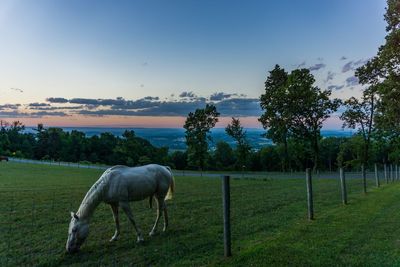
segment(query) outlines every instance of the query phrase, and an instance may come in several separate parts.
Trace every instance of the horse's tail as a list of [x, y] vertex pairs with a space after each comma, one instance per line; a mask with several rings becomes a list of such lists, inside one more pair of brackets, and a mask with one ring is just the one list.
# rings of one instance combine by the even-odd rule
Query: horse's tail
[[167, 194], [165, 198], [165, 200], [171, 200], [174, 192], [175, 190], [175, 183], [173, 174], [171, 168], [168, 166], [166, 166], [166, 167], [170, 173], [171, 175], [171, 183], [168, 190]]

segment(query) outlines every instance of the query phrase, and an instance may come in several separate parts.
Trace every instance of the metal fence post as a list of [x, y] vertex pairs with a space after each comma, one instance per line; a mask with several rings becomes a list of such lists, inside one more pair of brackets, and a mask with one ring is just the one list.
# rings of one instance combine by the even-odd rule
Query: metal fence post
[[347, 194], [346, 185], [344, 169], [341, 166], [340, 171], [340, 176], [341, 186], [342, 198], [342, 202], [345, 206], [347, 203]]
[[230, 215], [230, 176], [223, 176], [222, 190], [223, 196], [223, 213], [224, 235], [224, 253], [225, 257], [229, 257], [232, 256], [231, 247], [231, 236]]
[[311, 170], [312, 169], [308, 168], [306, 170], [306, 178], [307, 192], [307, 196], [308, 214], [308, 218], [309, 220], [313, 220], [314, 218], [313, 199], [312, 183]]

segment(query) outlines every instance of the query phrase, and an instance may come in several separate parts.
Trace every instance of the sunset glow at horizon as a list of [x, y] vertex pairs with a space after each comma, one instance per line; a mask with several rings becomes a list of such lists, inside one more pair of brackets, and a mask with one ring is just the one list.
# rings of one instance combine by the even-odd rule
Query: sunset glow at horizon
[[[39, 124], [43, 124], [46, 127], [96, 127], [103, 128], [101, 127], [120, 128], [183, 128], [186, 117], [146, 117], [148, 116], [122, 117], [109, 116], [103, 117], [84, 117], [86, 116], [74, 117], [72, 116], [67, 118], [63, 117], [24, 118], [1, 118], [2, 121], [8, 122], [19, 121], [28, 127], [35, 127]], [[263, 128], [257, 117], [242, 117], [240, 119], [241, 123], [244, 128]], [[342, 123], [338, 117], [332, 116], [334, 117], [329, 118], [324, 125], [324, 129], [341, 129]], [[220, 117], [216, 125], [216, 128], [225, 128], [231, 121], [232, 117]]]

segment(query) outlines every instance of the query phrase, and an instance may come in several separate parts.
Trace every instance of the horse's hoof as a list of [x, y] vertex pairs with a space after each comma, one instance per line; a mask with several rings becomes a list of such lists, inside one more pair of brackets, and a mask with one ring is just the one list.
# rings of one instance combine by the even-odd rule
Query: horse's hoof
[[108, 241], [110, 242], [114, 242], [118, 240], [118, 238], [117, 237], [113, 237]]
[[144, 243], [144, 241], [143, 237], [138, 237], [137, 240], [138, 245], [139, 244]]

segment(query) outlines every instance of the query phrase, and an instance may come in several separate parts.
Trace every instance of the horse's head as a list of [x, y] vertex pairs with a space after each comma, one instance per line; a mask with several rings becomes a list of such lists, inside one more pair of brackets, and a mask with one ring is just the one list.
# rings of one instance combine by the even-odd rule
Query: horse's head
[[66, 248], [67, 252], [71, 253], [79, 251], [80, 246], [81, 246], [87, 237], [89, 233], [89, 225], [86, 221], [80, 220], [80, 218], [73, 212], [71, 212], [71, 221], [69, 226], [68, 235], [68, 239], [66, 244]]

